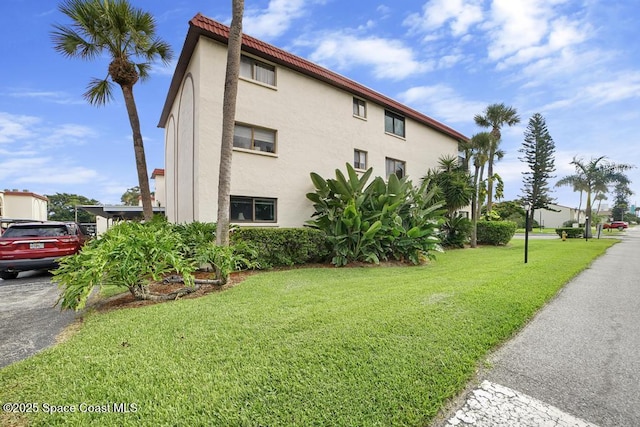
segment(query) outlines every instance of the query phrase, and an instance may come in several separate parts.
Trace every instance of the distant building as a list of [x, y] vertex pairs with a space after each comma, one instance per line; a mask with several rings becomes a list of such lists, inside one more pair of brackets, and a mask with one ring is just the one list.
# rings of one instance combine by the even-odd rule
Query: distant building
[[552, 210], [539, 209], [534, 212], [535, 217], [534, 219], [538, 222], [540, 226], [544, 226], [546, 228], [557, 228], [562, 227], [565, 222], [572, 221], [583, 223], [585, 220], [584, 210], [579, 210], [576, 208], [572, 208], [556, 204], [550, 204], [549, 207]]
[[48, 198], [44, 196], [25, 190], [10, 190], [6, 189], [0, 192], [0, 217], [3, 221], [16, 220], [32, 220], [43, 221], [48, 219]]

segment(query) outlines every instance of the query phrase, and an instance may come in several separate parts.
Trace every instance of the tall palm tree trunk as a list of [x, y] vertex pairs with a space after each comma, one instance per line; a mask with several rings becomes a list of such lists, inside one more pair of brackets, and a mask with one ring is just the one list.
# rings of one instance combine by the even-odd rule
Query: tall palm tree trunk
[[486, 208], [487, 214], [488, 216], [492, 209], [493, 191], [493, 164], [496, 151], [492, 150], [489, 155], [488, 165], [487, 194], [487, 206]]
[[143, 216], [147, 222], [153, 218], [153, 213], [146, 159], [139, 118], [133, 94], [133, 86], [121, 85], [127, 111], [132, 131], [133, 137], [134, 152], [139, 184], [140, 192], [143, 208]]
[[244, 4], [244, 0], [232, 0], [232, 20], [229, 31], [226, 73], [223, 104], [222, 134], [218, 194], [217, 228], [216, 235], [216, 244], [223, 246], [229, 246], [230, 200], [231, 169], [236, 106], [242, 39], [242, 23]]

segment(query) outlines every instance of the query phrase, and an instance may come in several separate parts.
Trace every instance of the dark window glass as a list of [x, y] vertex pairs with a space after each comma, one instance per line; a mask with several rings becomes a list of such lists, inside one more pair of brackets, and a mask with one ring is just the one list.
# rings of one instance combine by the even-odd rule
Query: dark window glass
[[404, 137], [405, 135], [405, 121], [404, 117], [398, 115], [385, 110], [385, 132], [391, 133], [399, 136]]

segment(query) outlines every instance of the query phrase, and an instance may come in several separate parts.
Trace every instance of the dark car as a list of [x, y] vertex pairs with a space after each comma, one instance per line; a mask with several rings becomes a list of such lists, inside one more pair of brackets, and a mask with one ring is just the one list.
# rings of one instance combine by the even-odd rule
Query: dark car
[[7, 280], [16, 278], [18, 273], [22, 271], [57, 268], [59, 258], [66, 256], [76, 254], [86, 242], [87, 238], [80, 226], [73, 222], [63, 222], [46, 221], [42, 222], [25, 222], [12, 224], [0, 235], [0, 278]]
[[604, 229], [617, 229], [621, 231], [624, 229], [628, 228], [628, 223], [623, 221], [614, 221], [610, 223], [605, 223], [603, 226]]

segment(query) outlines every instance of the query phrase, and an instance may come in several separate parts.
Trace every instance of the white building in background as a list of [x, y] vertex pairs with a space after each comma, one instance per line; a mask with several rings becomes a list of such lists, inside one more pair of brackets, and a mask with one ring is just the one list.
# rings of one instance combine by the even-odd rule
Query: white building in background
[[577, 209], [555, 204], [550, 204], [549, 207], [553, 210], [539, 209], [534, 212], [535, 218], [539, 225], [548, 228], [561, 228], [565, 222], [572, 221], [584, 223], [585, 219], [585, 214], [584, 210], [579, 210]]
[[5, 220], [32, 220], [43, 221], [48, 219], [48, 198], [44, 196], [25, 190], [10, 190], [6, 189], [0, 192], [0, 219]]
[[[237, 103], [231, 186], [231, 221], [235, 224], [292, 227], [302, 226], [311, 216], [314, 208], [304, 195], [314, 190], [309, 174], [314, 171], [324, 177], [333, 177], [336, 169], [345, 170], [345, 162], [363, 171], [372, 166], [375, 175], [388, 176], [393, 173], [409, 177], [417, 184], [428, 169], [436, 167], [441, 156], [458, 156], [458, 140], [468, 139], [463, 134], [383, 95], [322, 67], [244, 34]], [[165, 129], [165, 155], [166, 215], [170, 221], [179, 223], [195, 221], [211, 222], [216, 221], [223, 97], [229, 28], [199, 14], [192, 19], [158, 125]]]

